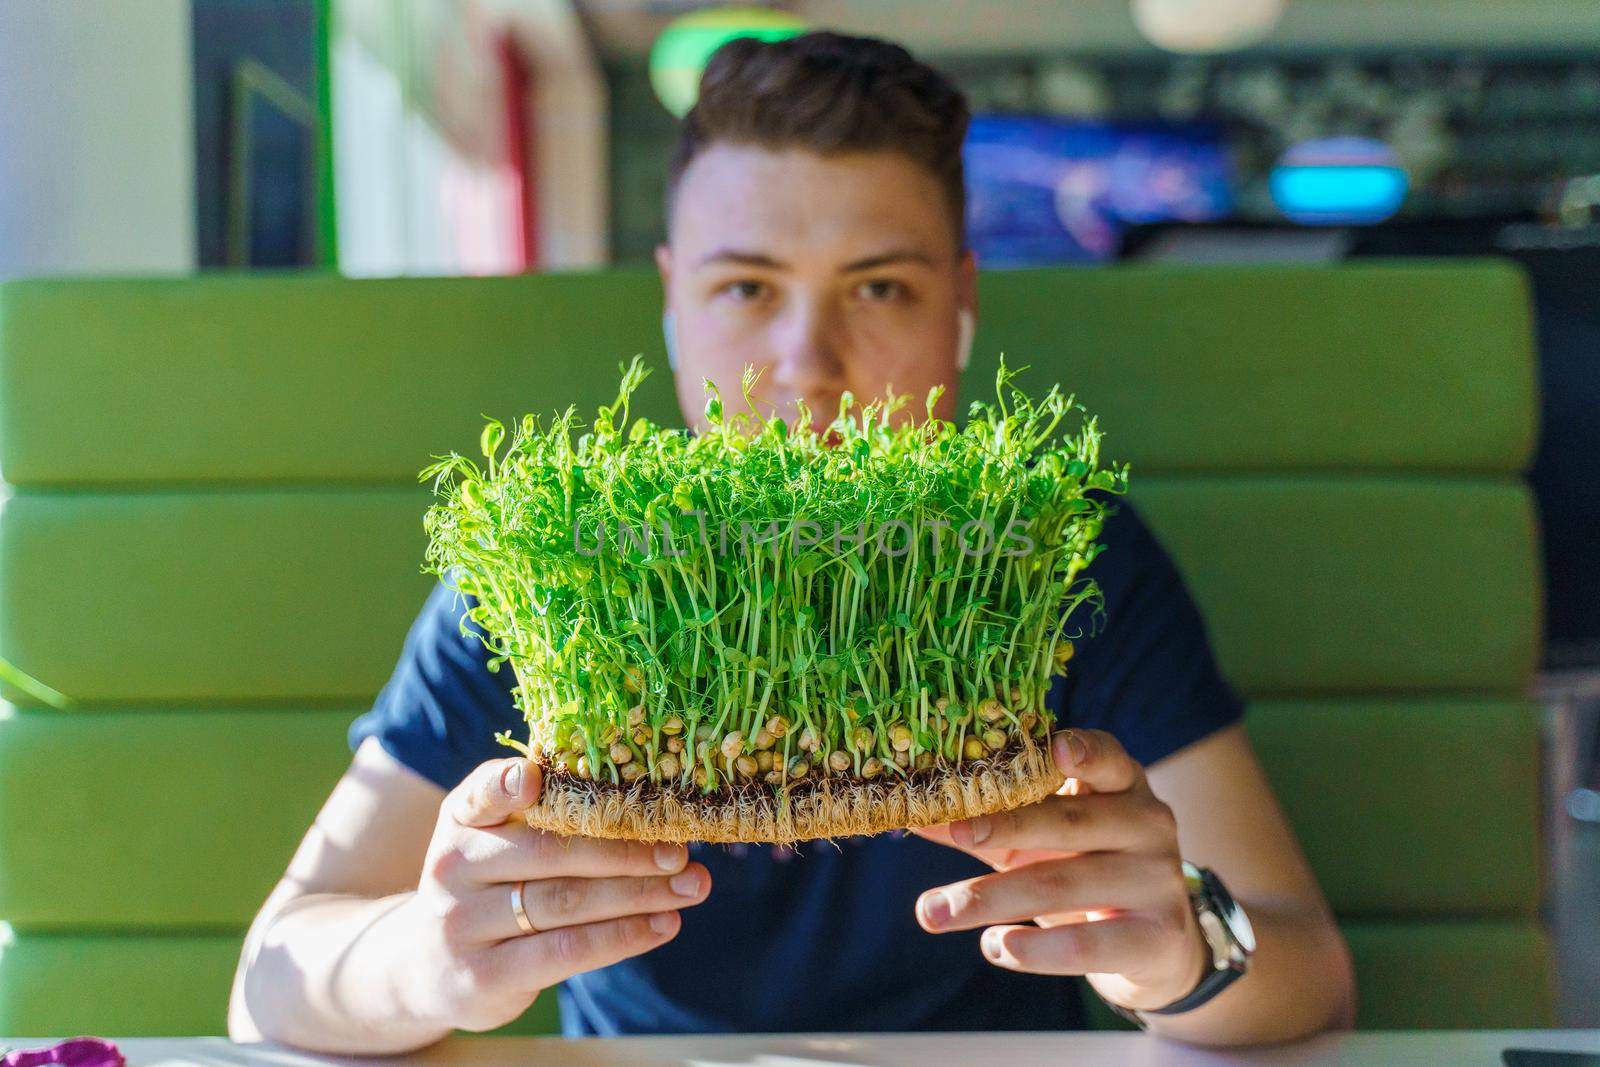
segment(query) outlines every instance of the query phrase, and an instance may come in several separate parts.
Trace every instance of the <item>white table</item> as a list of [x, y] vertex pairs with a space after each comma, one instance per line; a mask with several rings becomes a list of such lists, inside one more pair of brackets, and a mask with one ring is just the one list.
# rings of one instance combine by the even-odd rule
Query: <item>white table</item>
[[[1134, 1033], [1066, 1032], [906, 1034], [823, 1034], [641, 1037], [570, 1040], [558, 1038], [468, 1038], [449, 1040], [403, 1061], [423, 1064], [498, 1067], [831, 1067], [866, 1065], [889, 1067], [1030, 1067], [1040, 1065], [1083, 1067], [1221, 1067], [1225, 1065], [1287, 1064], [1297, 1067], [1424, 1067], [1499, 1067], [1502, 1050], [1509, 1047], [1600, 1053], [1600, 1030], [1547, 1030], [1543, 1031], [1436, 1031], [1347, 1033], [1271, 1048], [1224, 1052], [1201, 1050]], [[267, 1046], [237, 1046], [221, 1038], [117, 1039], [130, 1067], [284, 1067], [401, 1062], [319, 1057]], [[31, 1048], [55, 1043], [36, 1039], [0, 1039], [0, 1048]]]

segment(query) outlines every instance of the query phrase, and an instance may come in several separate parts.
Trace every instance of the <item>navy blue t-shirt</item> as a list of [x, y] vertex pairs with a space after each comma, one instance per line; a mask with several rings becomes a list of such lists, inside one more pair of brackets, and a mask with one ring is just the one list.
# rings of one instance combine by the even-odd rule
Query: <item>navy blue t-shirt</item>
[[[1078, 979], [1012, 972], [987, 963], [979, 949], [980, 930], [929, 935], [916, 922], [913, 905], [922, 891], [990, 871], [974, 857], [902, 831], [787, 847], [694, 843], [688, 852], [711, 871], [708, 899], [683, 910], [679, 935], [639, 957], [569, 978], [557, 991], [564, 1032], [569, 1036], [663, 1033], [1080, 1029], [1085, 1023]], [[1050, 694], [1057, 723], [1109, 730], [1140, 763], [1150, 764], [1240, 718], [1242, 705], [1215, 665], [1203, 622], [1170, 558], [1124, 499], [1101, 533], [1106, 548], [1087, 571], [1105, 592], [1105, 614], [1100, 631], [1076, 643], [1076, 655]], [[459, 630], [469, 599], [438, 584], [411, 628], [395, 671], [370, 710], [348, 732], [352, 749], [371, 736], [400, 762], [448, 791], [480, 763], [507, 755], [493, 735], [504, 729], [520, 736], [526, 727], [512, 700], [513, 671], [488, 672], [484, 644]]]

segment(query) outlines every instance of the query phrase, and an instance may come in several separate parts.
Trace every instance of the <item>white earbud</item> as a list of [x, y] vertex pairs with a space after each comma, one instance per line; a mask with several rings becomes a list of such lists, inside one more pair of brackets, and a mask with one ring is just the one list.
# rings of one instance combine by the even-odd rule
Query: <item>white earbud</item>
[[677, 343], [674, 313], [669, 310], [662, 314], [662, 328], [667, 357], [670, 369], [677, 371]]
[[959, 332], [957, 356], [958, 370], [964, 371], [970, 362], [972, 345], [975, 332], [975, 321], [973, 313], [970, 309], [963, 307], [958, 309], [958, 326]]

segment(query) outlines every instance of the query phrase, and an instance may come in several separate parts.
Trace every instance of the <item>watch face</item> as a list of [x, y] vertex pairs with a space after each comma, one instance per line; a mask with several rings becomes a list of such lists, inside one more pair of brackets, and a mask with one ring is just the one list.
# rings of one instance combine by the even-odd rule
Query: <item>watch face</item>
[[1204, 869], [1202, 876], [1207, 893], [1220, 918], [1226, 925], [1233, 939], [1246, 956], [1255, 952], [1256, 944], [1253, 929], [1247, 916], [1213, 872]]
[[1246, 954], [1250, 954], [1255, 951], [1256, 945], [1252, 926], [1245, 912], [1235, 903], [1230, 901], [1233, 904], [1225, 918], [1234, 936]]

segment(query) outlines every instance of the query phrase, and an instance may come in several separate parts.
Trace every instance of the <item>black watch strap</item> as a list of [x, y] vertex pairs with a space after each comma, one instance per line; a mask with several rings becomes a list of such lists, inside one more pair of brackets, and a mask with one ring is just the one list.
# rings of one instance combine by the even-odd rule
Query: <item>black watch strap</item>
[[1108, 1001], [1104, 1002], [1113, 1012], [1143, 1029], [1146, 1024], [1145, 1015], [1172, 1015], [1184, 1013], [1207, 1002], [1238, 978], [1243, 976], [1243, 971], [1231, 969], [1212, 969], [1190, 994], [1159, 1009], [1133, 1010]]
[[1184, 1013], [1209, 1001], [1234, 981], [1243, 976], [1244, 971], [1231, 968], [1217, 969], [1213, 968], [1188, 995], [1161, 1008], [1147, 1010], [1144, 1014], [1165, 1015], [1172, 1015]]
[[1220, 906], [1234, 907], [1231, 897], [1212, 871], [1194, 867], [1186, 862], [1185, 871], [1191, 882], [1191, 901], [1195, 908], [1201, 936], [1211, 963], [1206, 973], [1190, 993], [1160, 1008], [1139, 1010], [1130, 1009], [1107, 1001], [1107, 1006], [1120, 1016], [1144, 1028], [1146, 1015], [1176, 1015], [1192, 1010], [1209, 1001], [1246, 972], [1242, 962], [1224, 963], [1205, 931], [1207, 917], [1216, 922], [1215, 909]]

